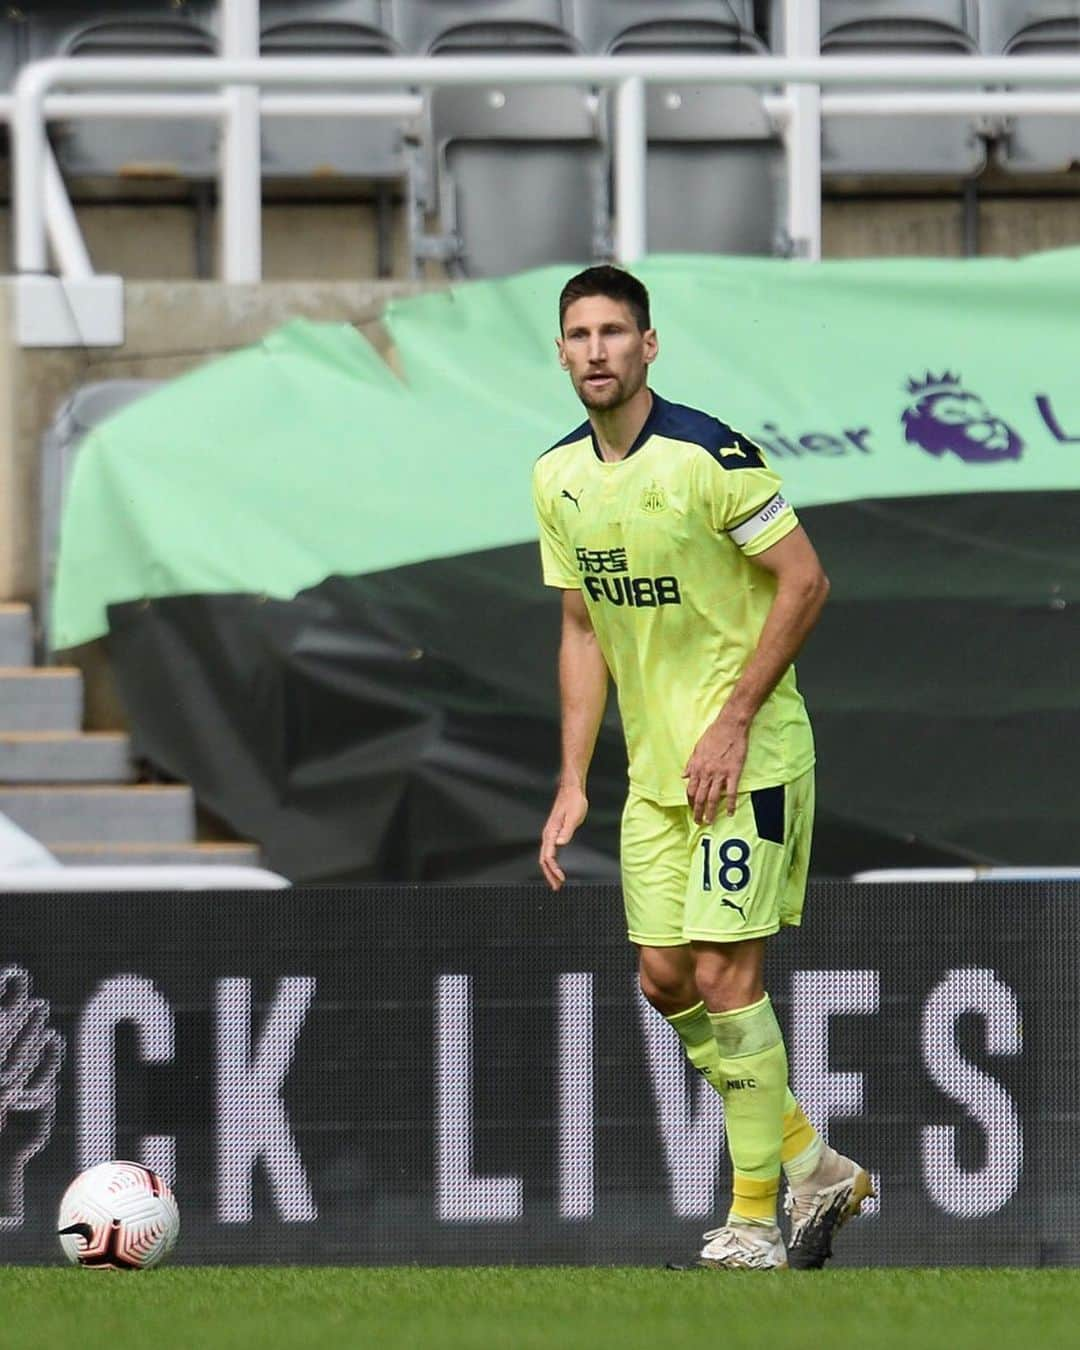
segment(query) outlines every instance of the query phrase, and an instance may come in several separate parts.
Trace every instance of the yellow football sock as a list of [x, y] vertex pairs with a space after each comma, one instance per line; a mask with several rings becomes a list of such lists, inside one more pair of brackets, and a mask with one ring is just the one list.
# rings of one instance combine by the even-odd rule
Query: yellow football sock
[[734, 1169], [733, 1200], [727, 1222], [774, 1224], [780, 1177], [785, 1101], [788, 1091], [788, 1063], [781, 1033], [768, 994], [756, 1003], [737, 1010], [709, 1015], [719, 1052], [720, 1079], [728, 1143]]
[[672, 1015], [666, 1015], [666, 1019], [678, 1033], [687, 1057], [694, 1066], [719, 1093], [720, 1089], [720, 1055], [709, 1014], [703, 1001], [688, 1009]]
[[[681, 1039], [687, 1058], [717, 1092], [722, 1094], [723, 1082], [719, 1049], [710, 1016], [702, 1001], [692, 1007], [666, 1017]], [[812, 1174], [818, 1164], [825, 1143], [808, 1120], [788, 1087], [785, 1094], [782, 1140], [780, 1158], [789, 1181], [795, 1183]]]

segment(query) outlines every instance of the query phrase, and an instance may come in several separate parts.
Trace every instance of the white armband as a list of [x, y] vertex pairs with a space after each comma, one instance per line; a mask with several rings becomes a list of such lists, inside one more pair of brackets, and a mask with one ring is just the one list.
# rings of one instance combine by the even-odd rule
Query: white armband
[[777, 492], [761, 509], [748, 519], [727, 531], [728, 535], [739, 547], [743, 548], [764, 532], [789, 505], [783, 495]]

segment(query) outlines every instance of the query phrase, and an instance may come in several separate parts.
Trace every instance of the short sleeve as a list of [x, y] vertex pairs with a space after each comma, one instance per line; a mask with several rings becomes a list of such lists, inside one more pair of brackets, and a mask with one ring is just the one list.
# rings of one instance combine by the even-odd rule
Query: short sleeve
[[545, 585], [564, 590], [581, 590], [581, 580], [566, 541], [557, 528], [538, 475], [534, 471], [533, 482], [533, 502], [539, 528], [539, 539], [543, 580]]
[[708, 465], [707, 492], [711, 523], [714, 530], [725, 533], [748, 557], [762, 553], [798, 526], [796, 514], [783, 495], [779, 476], [768, 467], [760, 450], [740, 435], [730, 451], [711, 456]]

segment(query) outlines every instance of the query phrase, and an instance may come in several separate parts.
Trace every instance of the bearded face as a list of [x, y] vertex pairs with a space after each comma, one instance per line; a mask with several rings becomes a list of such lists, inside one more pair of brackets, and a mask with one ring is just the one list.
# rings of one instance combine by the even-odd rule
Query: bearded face
[[1024, 448], [1024, 442], [1004, 421], [992, 414], [981, 399], [958, 388], [924, 395], [904, 412], [902, 419], [908, 441], [939, 457], [950, 451], [966, 462], [980, 463], [1019, 458]]

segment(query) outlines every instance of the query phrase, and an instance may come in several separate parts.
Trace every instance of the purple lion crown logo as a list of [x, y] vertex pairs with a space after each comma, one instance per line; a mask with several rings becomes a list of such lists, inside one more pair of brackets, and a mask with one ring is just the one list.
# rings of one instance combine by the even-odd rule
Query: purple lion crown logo
[[906, 388], [912, 399], [901, 417], [907, 441], [938, 457], [950, 452], [969, 463], [981, 463], [1020, 458], [1025, 443], [1010, 426], [991, 412], [982, 399], [962, 388], [960, 376], [947, 371], [937, 377], [927, 370], [924, 378], [909, 380]]

